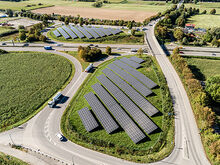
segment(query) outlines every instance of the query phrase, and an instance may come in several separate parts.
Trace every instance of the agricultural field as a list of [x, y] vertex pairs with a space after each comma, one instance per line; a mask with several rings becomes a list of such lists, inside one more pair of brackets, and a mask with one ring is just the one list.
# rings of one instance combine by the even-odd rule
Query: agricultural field
[[[69, 108], [65, 112], [62, 118], [61, 129], [65, 136], [70, 140], [85, 147], [101, 152], [118, 157], [132, 161], [141, 162], [148, 162], [160, 159], [171, 152], [173, 146], [171, 142], [173, 139], [174, 132], [173, 131], [173, 119], [165, 120], [164, 118], [162, 106], [162, 96], [160, 87], [153, 89], [154, 94], [147, 97], [148, 101], [150, 101], [161, 113], [151, 118], [157, 125], [161, 130], [154, 133], [148, 136], [149, 140], [146, 141], [139, 144], [134, 144], [127, 134], [123, 131], [119, 131], [110, 135], [103, 129], [100, 129], [96, 131], [89, 133], [85, 130], [77, 111], [85, 107], [86, 106], [90, 107], [84, 97], [84, 95], [93, 90], [90, 86], [98, 82], [96, 77], [102, 74], [102, 70], [107, 67], [107, 65], [114, 60], [110, 60], [100, 65], [93, 74], [90, 74], [86, 80], [82, 85], [72, 100]], [[144, 68], [140, 68], [139, 71], [143, 73], [150, 78], [159, 85], [158, 79], [165, 80], [162, 74], [159, 70], [155, 60], [151, 61], [152, 57], [147, 56], [143, 59], [148, 60], [142, 64]], [[164, 145], [164, 141], [169, 141], [166, 147]]]
[[144, 36], [143, 32], [136, 32], [134, 36], [130, 35], [131, 34], [122, 33], [115, 35], [104, 37], [103, 38], [91, 39], [84, 38], [80, 39], [66, 39], [62, 36], [60, 37], [56, 37], [53, 32], [54, 30], [54, 29], [47, 33], [47, 36], [51, 39], [55, 41], [67, 42], [76, 43], [90, 43], [97, 44], [95, 43], [112, 44], [135, 44], [140, 45], [144, 44]]
[[1, 152], [0, 153], [0, 164], [3, 165], [28, 165], [28, 163], [23, 162], [23, 161], [11, 156], [5, 154]]
[[0, 87], [1, 91], [0, 102], [0, 131], [2, 131], [16, 125], [19, 125], [33, 116], [44, 106], [46, 101], [51, 97], [59, 90], [68, 83], [74, 72], [74, 68], [70, 62], [64, 58], [57, 55], [47, 53], [27, 52], [12, 52], [0, 55]]

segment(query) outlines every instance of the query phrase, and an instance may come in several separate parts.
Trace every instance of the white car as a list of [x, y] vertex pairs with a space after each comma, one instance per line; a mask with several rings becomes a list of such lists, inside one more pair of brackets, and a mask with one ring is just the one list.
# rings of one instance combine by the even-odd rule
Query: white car
[[56, 134], [56, 136], [60, 139], [58, 140], [63, 141], [64, 139], [63, 135], [59, 133]]

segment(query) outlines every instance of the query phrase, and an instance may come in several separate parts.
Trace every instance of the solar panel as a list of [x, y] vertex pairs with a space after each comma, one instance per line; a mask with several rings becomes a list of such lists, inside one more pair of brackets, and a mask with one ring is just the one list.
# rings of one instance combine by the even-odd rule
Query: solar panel
[[107, 35], [109, 36], [113, 34], [108, 30], [102, 27], [100, 28], [99, 29]]
[[95, 39], [98, 38], [100, 38], [100, 36], [94, 31], [90, 28], [84, 27], [84, 29], [88, 31]]
[[119, 33], [122, 32], [120, 29], [116, 29], [108, 28], [109, 31], [113, 34], [114, 34], [114, 35]]
[[65, 39], [69, 39], [71, 37], [60, 27], [56, 29], [62, 34], [62, 35]]
[[53, 31], [53, 32], [56, 37], [60, 37], [62, 35], [56, 30]]
[[147, 96], [153, 92], [145, 86], [140, 82], [132, 76], [123, 70], [119, 68], [119, 67], [112, 63], [113, 64], [109, 64], [108, 67], [109, 68], [119, 75], [120, 76], [130, 84], [139, 92], [143, 95], [146, 96]]
[[144, 62], [144, 60], [135, 56], [133, 56], [130, 58], [129, 59], [135, 62], [140, 63]]
[[79, 31], [80, 31], [89, 39], [95, 38], [90, 34], [85, 30], [85, 29], [81, 27], [77, 27]]
[[132, 87], [109, 69], [107, 68], [105, 68], [102, 72], [114, 83], [126, 94], [133, 100], [133, 102], [137, 104], [147, 115], [152, 116], [159, 112], [154, 106]]
[[102, 37], [106, 36], [105, 33], [103, 33], [100, 29], [96, 28], [90, 28], [93, 30], [97, 33], [98, 33], [98, 35]]
[[85, 37], [78, 29], [77, 30], [74, 26], [70, 25], [69, 26], [74, 33], [80, 38], [84, 38]]
[[98, 84], [93, 85], [92, 87], [97, 94], [109, 110], [114, 116], [118, 122], [128, 135], [134, 143], [137, 143], [143, 139], [147, 137], [146, 136], [137, 126], [132, 120], [126, 113], [119, 105], [114, 99], [101, 85], [97, 83]]
[[88, 132], [92, 131], [93, 130], [99, 126], [99, 125], [89, 109], [86, 107], [78, 111], [78, 113], [85, 128]]
[[122, 61], [127, 64], [130, 65], [130, 66], [135, 68], [136, 69], [141, 67], [141, 65], [128, 59], [128, 58], [123, 57], [123, 58], [120, 59], [120, 61]]
[[111, 133], [119, 128], [119, 127], [112, 117], [111, 116], [106, 109], [95, 95], [91, 92], [87, 93], [89, 94], [84, 95], [85, 98], [89, 104], [91, 106], [92, 110], [104, 128], [105, 129], [107, 133]]
[[119, 66], [128, 72], [144, 84], [149, 88], [153, 88], [157, 86], [157, 84], [155, 83], [150, 79], [140, 72], [131, 67], [124, 63], [119, 60], [117, 60], [112, 63], [117, 64], [115, 65]]
[[78, 36], [76, 36], [76, 34], [66, 26], [62, 26], [63, 29], [70, 35], [72, 39], [78, 38]]
[[[128, 96], [127, 96], [115, 85], [105, 76], [103, 75], [101, 75], [96, 78], [105, 86], [105, 87], [111, 94], [112, 88], [114, 88], [118, 89], [118, 92], [113, 95], [117, 100], [120, 104], [120, 105], [124, 107], [124, 108], [143, 130], [148, 134], [152, 133], [152, 132], [158, 128], [140, 109], [132, 102]], [[104, 91], [100, 91], [100, 93], [104, 94]], [[105, 98], [103, 99], [107, 99], [109, 98]], [[109, 105], [110, 107], [113, 105]], [[108, 85], [111, 84], [113, 85]]]

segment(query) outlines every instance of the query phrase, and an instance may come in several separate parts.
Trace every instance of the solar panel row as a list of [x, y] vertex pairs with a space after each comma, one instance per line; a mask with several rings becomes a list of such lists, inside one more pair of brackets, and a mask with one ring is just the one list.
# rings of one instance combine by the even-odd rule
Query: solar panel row
[[130, 84], [138, 91], [142, 94], [142, 95], [147, 96], [153, 92], [145, 86], [140, 82], [137, 80], [132, 76], [123, 70], [119, 68], [119, 67], [112, 63], [108, 65], [108, 69], [109, 68], [112, 70], [125, 80]]
[[60, 27], [56, 29], [62, 34], [62, 35], [65, 39], [69, 39], [71, 37]]
[[104, 33], [98, 28], [91, 28], [91, 30], [94, 30], [98, 35], [102, 37], [106, 36], [105, 33]]
[[105, 33], [105, 34], [109, 36], [113, 34], [108, 30], [102, 27], [100, 28], [99, 29]]
[[144, 62], [144, 60], [135, 56], [133, 56], [130, 58], [129, 59], [138, 63], [140, 63]]
[[130, 65], [130, 66], [135, 68], [136, 69], [141, 67], [141, 65], [128, 59], [128, 58], [123, 57], [123, 58], [120, 59], [120, 61], [122, 61], [127, 64]]
[[100, 38], [100, 36], [90, 28], [84, 27], [84, 29], [90, 33], [95, 39], [98, 38]]
[[115, 65], [119, 66], [132, 75], [144, 84], [149, 88], [153, 88], [157, 86], [157, 84], [143, 74], [131, 67], [124, 63], [119, 60], [117, 60], [112, 63], [117, 64]]
[[95, 38], [90, 34], [85, 30], [85, 29], [81, 27], [77, 27], [79, 31], [80, 31], [89, 39]]
[[149, 102], [139, 93], [132, 87], [109, 69], [107, 68], [105, 68], [102, 72], [114, 83], [126, 94], [133, 100], [133, 102], [137, 104], [147, 115], [152, 116], [159, 112], [153, 105]]
[[56, 30], [53, 31], [53, 32], [56, 37], [60, 37], [62, 35]]
[[145, 138], [146, 136], [137, 126], [132, 120], [126, 113], [119, 105], [114, 99], [101, 85], [97, 83], [98, 84], [93, 85], [92, 87], [97, 94], [109, 110], [114, 116], [118, 122], [128, 135], [132, 140], [135, 143], [137, 143]]
[[[128, 96], [127, 96], [115, 85], [105, 76], [103, 75], [101, 75], [96, 78], [104, 85], [104, 86], [110, 93], [114, 93], [116, 94], [112, 94], [122, 106], [138, 124], [144, 131], [145, 132], [148, 134], [152, 133], [153, 131], [157, 129], [157, 127], [142, 111], [132, 102]], [[117, 92], [116, 93], [113, 91], [117, 90]], [[101, 92], [104, 93], [104, 91]], [[107, 99], [106, 97], [105, 99]], [[111, 108], [111, 105], [110, 106]]]
[[86, 107], [78, 111], [78, 113], [85, 128], [88, 132], [92, 131], [93, 130], [99, 126], [99, 125], [89, 109]]
[[84, 38], [85, 37], [78, 29], [77, 30], [74, 26], [70, 25], [69, 26], [74, 33], [80, 38]]
[[91, 107], [93, 112], [94, 112], [96, 116], [106, 131], [107, 133], [111, 133], [119, 128], [119, 127], [112, 117], [111, 116], [106, 109], [98, 99], [92, 92], [87, 93], [89, 94], [84, 95], [84, 97], [87, 101]]
[[70, 35], [72, 39], [78, 38], [78, 36], [76, 36], [76, 34], [70, 29], [66, 26], [62, 26], [63, 29]]

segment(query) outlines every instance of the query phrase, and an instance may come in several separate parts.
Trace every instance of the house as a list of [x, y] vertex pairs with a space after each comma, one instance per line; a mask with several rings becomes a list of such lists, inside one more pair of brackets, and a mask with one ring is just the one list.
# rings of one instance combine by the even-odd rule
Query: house
[[195, 24], [185, 24], [185, 28], [190, 29], [194, 29], [195, 28]]

